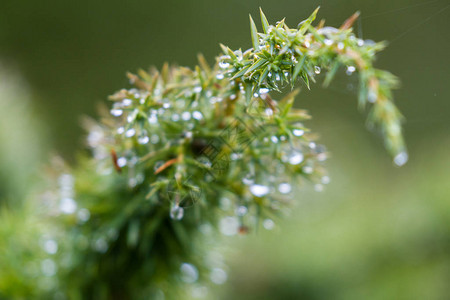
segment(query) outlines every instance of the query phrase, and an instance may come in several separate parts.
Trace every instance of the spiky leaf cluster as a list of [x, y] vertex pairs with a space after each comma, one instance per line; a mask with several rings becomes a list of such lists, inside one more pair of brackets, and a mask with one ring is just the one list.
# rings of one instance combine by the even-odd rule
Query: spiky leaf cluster
[[403, 118], [393, 102], [392, 90], [398, 86], [398, 79], [389, 72], [377, 69], [373, 65], [376, 53], [385, 48], [385, 42], [377, 43], [370, 40], [365, 41], [356, 37], [351, 26], [360, 13], [353, 14], [340, 28], [324, 27], [324, 21], [315, 27], [311, 24], [316, 19], [317, 8], [309, 18], [299, 24], [296, 29], [289, 28], [285, 23], [284, 19], [274, 25], [270, 25], [261, 9], [261, 17], [263, 32], [257, 32], [256, 26], [251, 17], [250, 19], [253, 48], [246, 51], [233, 51], [223, 46], [224, 54], [221, 60], [232, 79], [241, 79], [251, 85], [254, 92], [261, 90], [279, 90], [280, 85], [287, 84], [294, 86], [297, 79], [301, 79], [309, 89], [311, 81], [315, 83], [315, 76], [325, 69], [327, 73], [324, 80], [324, 86], [328, 86], [340, 68], [345, 67], [349, 74], [356, 72], [359, 76], [359, 88], [358, 103], [361, 110], [370, 105], [368, 123], [370, 127], [379, 127], [384, 137], [386, 147], [395, 158], [395, 162], [400, 165], [406, 162], [407, 156], [402, 134], [401, 125]]

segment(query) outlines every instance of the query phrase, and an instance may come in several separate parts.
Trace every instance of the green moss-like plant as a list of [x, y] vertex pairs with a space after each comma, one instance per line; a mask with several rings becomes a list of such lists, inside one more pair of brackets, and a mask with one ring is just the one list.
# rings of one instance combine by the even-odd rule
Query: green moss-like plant
[[[320, 187], [329, 181], [322, 163], [328, 158], [326, 148], [315, 141], [315, 136], [303, 123], [310, 118], [306, 111], [293, 108], [297, 81], [303, 81], [307, 88], [318, 73], [326, 72], [325, 86], [343, 66], [350, 73], [358, 73], [360, 80], [359, 108], [370, 106], [369, 122], [380, 129], [384, 136], [386, 146], [398, 165], [405, 164], [407, 157], [401, 133], [401, 116], [392, 101], [392, 90], [397, 84], [396, 78], [388, 72], [375, 69], [373, 63], [376, 53], [384, 48], [384, 44], [361, 40], [354, 35], [351, 26], [357, 15], [353, 16], [339, 28], [325, 27], [323, 23], [312, 26], [317, 10], [295, 29], [288, 27], [283, 20], [270, 26], [261, 10], [263, 32], [259, 33], [251, 19], [252, 48], [245, 51], [222, 47], [223, 53], [213, 66], [209, 66], [203, 57], [199, 55], [199, 65], [193, 69], [164, 65], [162, 70], [139, 71], [138, 75], [128, 74], [133, 88], [120, 90], [111, 97], [112, 109], [102, 111], [100, 123], [87, 119], [89, 155], [81, 155], [77, 167], [71, 168], [57, 163], [53, 192], [47, 195], [49, 214], [60, 227], [53, 233], [55, 241], [59, 241], [58, 256], [47, 259], [56, 261], [55, 294], [71, 299], [140, 299], [157, 298], [164, 294], [169, 299], [182, 297], [185, 290], [177, 288], [185, 284], [202, 289], [196, 284], [211, 281], [220, 285], [226, 276], [219, 261], [211, 259], [206, 244], [216, 240], [213, 233], [216, 228], [224, 235], [244, 234], [261, 226], [272, 228], [273, 220], [294, 200], [292, 195], [303, 182], [312, 181]], [[294, 89], [279, 101], [271, 97], [285, 87]]]

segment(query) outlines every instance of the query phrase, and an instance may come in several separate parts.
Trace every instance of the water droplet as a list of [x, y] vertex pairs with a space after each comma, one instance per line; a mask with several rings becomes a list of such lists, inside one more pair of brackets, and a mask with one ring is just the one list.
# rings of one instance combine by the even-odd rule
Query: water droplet
[[153, 134], [150, 139], [150, 142], [153, 144], [157, 144], [160, 140], [159, 136], [157, 134]]
[[169, 102], [164, 102], [163, 104], [163, 108], [166, 109], [170, 108], [170, 106], [171, 106]]
[[302, 169], [302, 171], [306, 174], [311, 174], [315, 171], [314, 170], [312, 166], [304, 166]]
[[123, 110], [121, 109], [114, 108], [110, 110], [111, 115], [117, 117], [121, 116], [123, 114]]
[[197, 281], [198, 279], [199, 274], [197, 269], [194, 265], [187, 263], [182, 263], [180, 267], [182, 281], [186, 282], [187, 283], [193, 283]]
[[230, 155], [231, 160], [232, 160], [234, 161], [239, 159], [242, 158], [242, 154], [238, 153], [235, 153], [235, 152]]
[[134, 188], [137, 184], [138, 182], [136, 178], [134, 177], [132, 177], [128, 179], [128, 185], [130, 188]]
[[248, 210], [249, 209], [245, 206], [241, 206], [237, 207], [235, 212], [236, 214], [236, 215], [241, 217], [247, 214]]
[[124, 127], [122, 126], [118, 128], [117, 131], [118, 134], [123, 134], [125, 131]]
[[175, 122], [179, 121], [180, 117], [178, 114], [173, 114], [171, 118], [171, 120]]
[[287, 136], [281, 135], [279, 139], [281, 141], [286, 141], [287, 138], [285, 137]]
[[293, 135], [298, 137], [303, 135], [304, 134], [304, 130], [300, 129], [295, 129], [292, 131]]
[[358, 39], [357, 44], [358, 46], [362, 47], [364, 45], [364, 41], [362, 39]]
[[225, 69], [229, 67], [231, 65], [227, 62], [221, 61], [219, 63], [219, 67], [223, 69]]
[[314, 187], [315, 191], [318, 192], [322, 192], [324, 190], [324, 186], [321, 184], [315, 184]]
[[142, 134], [141, 134], [138, 139], [138, 143], [143, 145], [148, 143], [150, 139], [147, 135], [146, 133]]
[[333, 43], [333, 41], [329, 39], [325, 39], [324, 42], [326, 46], [331, 46]]
[[158, 123], [158, 116], [157, 118], [156, 114], [152, 114], [148, 117], [148, 121], [150, 124], [154, 124]]
[[323, 176], [321, 179], [322, 184], [329, 184], [330, 182], [331, 181], [329, 176]]
[[237, 218], [235, 217], [225, 217], [221, 219], [219, 223], [219, 226], [221, 233], [227, 236], [231, 236], [237, 234], [239, 227], [239, 222]]
[[123, 107], [127, 107], [131, 105], [132, 105], [133, 101], [130, 99], [126, 98], [122, 100], [122, 105]]
[[259, 90], [259, 94], [265, 94], [269, 92], [270, 90], [267, 88], [260, 88]]
[[184, 208], [179, 206], [180, 205], [176, 204], [174, 205], [173, 205], [170, 211], [170, 217], [175, 220], [181, 220], [183, 218], [184, 214]]
[[72, 175], [70, 174], [62, 174], [59, 178], [59, 184], [61, 187], [62, 188], [67, 188], [72, 189], [72, 188], [74, 184], [74, 179]]
[[316, 147], [317, 146], [315, 142], [310, 142], [308, 145], [310, 149], [315, 149]]
[[139, 162], [139, 158], [136, 156], [131, 157], [128, 161], [128, 165], [134, 166], [135, 165]]
[[328, 26], [324, 26], [326, 27], [323, 27], [317, 30], [318, 33], [326, 35], [331, 35], [339, 33], [340, 31], [336, 28]]
[[402, 166], [407, 163], [407, 162], [409, 158], [408, 153], [406, 151], [402, 151], [404, 152], [401, 152], [394, 157], [394, 162], [398, 167]]
[[127, 116], [127, 121], [128, 123], [132, 123], [136, 118], [138, 114], [139, 111], [136, 108], [134, 111]]
[[226, 197], [222, 197], [220, 200], [220, 205], [221, 209], [226, 211], [226, 210], [230, 209], [232, 203], [230, 199]]
[[43, 247], [46, 253], [47, 252], [49, 254], [56, 254], [58, 250], [58, 245], [56, 241], [52, 239], [47, 239], [49, 240], [44, 241]]
[[272, 230], [274, 228], [275, 224], [273, 221], [274, 220], [269, 219], [265, 219], [263, 222], [263, 227], [267, 230]]
[[223, 269], [219, 268], [214, 268], [211, 270], [210, 279], [213, 283], [220, 285], [223, 284], [227, 281], [227, 274]]
[[269, 117], [273, 116], [274, 113], [272, 109], [270, 108], [266, 108], [265, 110], [265, 114]]
[[371, 103], [375, 103], [378, 97], [377, 92], [373, 91], [374, 90], [369, 90], [368, 97], [368, 101]]
[[350, 76], [351, 75], [356, 71], [356, 68], [353, 66], [348, 66], [346, 72], [346, 74]]
[[298, 165], [299, 164], [303, 161], [304, 157], [302, 153], [298, 151], [292, 151], [289, 156], [288, 160], [290, 164], [294, 165]]
[[192, 113], [192, 117], [197, 120], [201, 120], [203, 117], [202, 113], [199, 111], [195, 111]]
[[80, 209], [77, 213], [77, 217], [80, 222], [85, 222], [89, 220], [90, 216], [90, 211], [88, 209], [84, 208], [82, 209]]
[[321, 68], [319, 66], [315, 66], [314, 68], [314, 72], [317, 74], [320, 74], [321, 72]]
[[243, 183], [247, 185], [253, 184], [254, 183], [253, 176], [251, 174], [247, 174], [242, 180]]
[[288, 183], [280, 183], [278, 187], [279, 192], [283, 194], [289, 194], [291, 192], [292, 188], [290, 184]]
[[90, 130], [87, 139], [88, 145], [93, 148], [94, 148], [98, 147], [101, 143], [101, 142], [104, 137], [104, 132], [100, 129], [94, 128]]
[[278, 137], [277, 136], [273, 136], [270, 138], [272, 142], [273, 143], [275, 144], [278, 143]]
[[126, 166], [127, 162], [127, 159], [124, 157], [119, 157], [117, 160], [117, 165], [120, 167], [122, 167]]
[[125, 136], [128, 137], [133, 137], [135, 135], [136, 131], [134, 128], [132, 128], [128, 129], [125, 133]]
[[260, 95], [259, 94], [255, 92], [253, 95], [253, 97], [258, 98]]
[[308, 48], [310, 47], [310, 42], [309, 41], [305, 41], [304, 44], [305, 47]]
[[208, 288], [205, 286], [197, 285], [195, 286], [191, 286], [191, 298], [196, 299], [205, 299], [207, 296], [209, 292]]
[[321, 162], [322, 162], [326, 161], [328, 157], [326, 153], [319, 153], [317, 156], [317, 160]]
[[254, 196], [258, 197], [262, 197], [268, 194], [270, 190], [268, 186], [261, 185], [257, 184], [254, 184], [250, 186], [250, 191]]
[[55, 262], [51, 259], [46, 259], [41, 262], [41, 270], [44, 275], [48, 277], [54, 276], [56, 274], [57, 270], [57, 266]]
[[71, 214], [75, 212], [77, 208], [77, 205], [75, 201], [71, 198], [64, 198], [62, 199], [61, 199], [59, 208], [62, 213], [67, 214]]
[[154, 164], [154, 170], [156, 170], [160, 168], [164, 163], [164, 162], [160, 160], [161, 161], [156, 161]]
[[270, 208], [277, 211], [280, 210], [281, 205], [280, 204], [279, 202], [273, 202], [270, 206]]
[[202, 156], [197, 160], [201, 163], [208, 167], [211, 167], [212, 165], [211, 161], [207, 158], [209, 157], [203, 156]]
[[199, 225], [199, 231], [204, 235], [210, 235], [214, 233], [214, 228], [211, 224], [207, 223], [206, 223]]
[[144, 173], [140, 173], [136, 174], [136, 179], [138, 183], [142, 183], [144, 181], [145, 177]]
[[182, 113], [181, 116], [182, 120], [187, 121], [191, 119], [191, 113], [187, 111], [186, 111]]
[[99, 238], [94, 241], [93, 246], [94, 250], [100, 253], [105, 253], [108, 249], [108, 245], [107, 241], [103, 238]]
[[343, 42], [339, 42], [337, 46], [337, 47], [339, 50], [343, 50], [345, 46]]
[[216, 79], [220, 80], [224, 79], [224, 75], [220, 73], [216, 75]]

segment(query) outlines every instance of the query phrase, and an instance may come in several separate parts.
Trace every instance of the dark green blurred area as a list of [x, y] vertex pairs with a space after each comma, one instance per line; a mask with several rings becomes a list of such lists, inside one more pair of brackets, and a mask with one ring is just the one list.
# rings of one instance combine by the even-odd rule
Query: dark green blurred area
[[320, 5], [319, 19], [324, 18], [329, 26], [338, 26], [357, 9], [363, 13], [355, 28], [364, 38], [389, 41], [390, 45], [379, 57], [377, 67], [388, 70], [400, 77], [403, 87], [395, 93], [396, 102], [406, 117], [405, 133], [410, 152], [410, 162], [402, 169], [394, 168], [379, 139], [364, 128], [364, 118], [356, 109], [356, 79], [343, 74], [325, 91], [317, 84], [309, 91], [303, 90], [297, 101], [297, 106], [309, 109], [314, 118], [310, 126], [322, 135], [321, 142], [327, 145], [332, 154], [329, 164], [332, 183], [321, 194], [306, 192], [298, 198], [299, 204], [290, 217], [277, 226], [279, 233], [266, 233], [235, 241], [229, 283], [222, 290], [224, 299], [448, 299], [450, 276], [450, 117], [449, 55], [450, 51], [450, 10], [448, 1], [257, 1], [178, 1], [22, 1], [2, 0], [0, 4], [0, 60], [17, 69], [29, 84], [33, 109], [47, 129], [50, 142], [34, 143], [35, 148], [54, 149], [70, 160], [82, 147], [83, 133], [79, 125], [80, 115], [95, 116], [97, 104], [105, 101], [107, 96], [128, 84], [124, 73], [153, 65], [159, 67], [166, 61], [193, 67], [196, 63], [196, 56], [200, 51], [212, 62], [219, 51], [220, 42], [233, 48], [250, 47], [248, 12], [256, 16], [260, 5], [272, 23], [286, 16], [288, 25], [294, 26]]

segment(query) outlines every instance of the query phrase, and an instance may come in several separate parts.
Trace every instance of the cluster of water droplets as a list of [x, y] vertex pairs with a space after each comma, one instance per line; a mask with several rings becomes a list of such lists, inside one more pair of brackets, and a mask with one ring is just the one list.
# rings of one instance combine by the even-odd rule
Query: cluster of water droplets
[[[209, 90], [204, 90], [198, 85], [191, 88], [175, 100], [162, 97], [155, 97], [155, 102], [159, 103], [159, 107], [143, 108], [139, 100], [142, 96], [138, 92], [130, 90], [132, 95], [114, 104], [111, 113], [114, 117], [119, 117], [126, 122], [117, 128], [117, 133], [125, 138], [133, 138], [141, 145], [148, 145], [162, 143], [164, 137], [157, 135], [158, 130], [153, 131], [152, 129], [161, 126], [162, 122], [185, 122], [185, 131], [182, 136], [189, 139], [193, 137], [193, 122], [199, 122], [205, 118], [204, 114], [197, 108], [200, 104], [197, 100], [188, 102], [192, 105], [187, 109], [188, 98], [196, 94], [202, 94], [210, 104], [215, 104], [223, 101], [221, 94], [214, 94]], [[303, 139], [306, 130], [300, 127], [292, 129], [292, 133], [271, 135], [264, 138], [263, 142], [275, 145], [290, 145], [284, 148], [281, 161], [286, 164], [294, 167], [299, 166], [304, 174], [309, 175], [314, 173], [315, 164], [305, 158], [306, 153], [304, 147], [295, 147], [286, 142], [292, 137]], [[274, 179], [264, 183], [254, 179], [254, 175], [250, 174], [241, 181], [247, 186], [248, 192], [252, 197], [261, 198], [276, 196], [285, 197], [292, 193], [292, 182], [285, 179], [281, 181]], [[219, 228], [223, 235], [230, 236], [243, 232], [242, 219], [251, 217], [251, 204], [245, 202], [235, 206], [222, 199], [220, 206], [232, 214], [222, 218], [219, 223]], [[223, 80], [231, 70], [230, 57], [224, 55], [219, 62], [220, 71], [215, 75], [217, 80]], [[169, 211], [170, 218], [177, 221], [182, 220], [185, 214], [185, 208], [177, 201], [173, 201]], [[134, 154], [121, 153], [116, 162], [118, 167], [134, 167], [136, 163]], [[316, 143], [311, 143], [306, 147], [309, 152], [314, 153], [319, 161], [325, 160], [326, 155]], [[271, 81], [278, 82], [282, 81], [282, 76], [286, 77], [290, 76], [290, 72], [284, 70], [284, 73], [274, 72], [269, 72], [268, 77]], [[251, 96], [258, 98], [264, 98], [270, 92], [270, 88], [262, 86]], [[263, 228], [270, 230], [274, 228], [274, 222], [270, 219], [262, 219]], [[239, 82], [239, 92], [230, 94], [229, 99], [234, 100], [239, 93], [245, 94], [246, 90], [243, 84]], [[183, 271], [191, 277], [195, 273], [189, 265], [184, 265]], [[160, 160], [153, 163], [154, 171], [158, 170], [166, 161]], [[239, 160], [243, 155], [239, 153], [232, 153], [231, 160]], [[264, 113], [270, 117], [275, 112], [268, 107]], [[315, 66], [313, 71], [319, 75], [321, 71], [319, 66]], [[147, 116], [143, 127], [142, 125], [141, 114]], [[97, 247], [102, 249], [103, 242], [99, 240]], [[279, 205], [274, 201], [272, 208], [278, 209]], [[211, 162], [203, 162], [199, 159], [200, 163], [211, 166]], [[231, 80], [232, 89], [237, 83]], [[154, 97], [154, 95], [146, 95], [145, 97]]]
[[[142, 95], [135, 88], [128, 91], [133, 97], [124, 98], [123, 100], [115, 102], [111, 111], [111, 115], [115, 117], [121, 117], [125, 122], [118, 126], [116, 133], [125, 138], [136, 139], [137, 143], [141, 145], [151, 144], [155, 145], [166, 141], [158, 132], [157, 128], [161, 126], [161, 122], [186, 122], [185, 127], [189, 130], [193, 129], [195, 125], [194, 122], [200, 122], [204, 117], [202, 112], [195, 108], [200, 104], [196, 101], [190, 102], [187, 100], [194, 95], [202, 93], [202, 87], [198, 85], [190, 89], [185, 91], [185, 95], [173, 101], [168, 98], [162, 98], [159, 89], [155, 89], [152, 95], [146, 94]], [[206, 94], [212, 99], [210, 90]], [[151, 98], [153, 102], [145, 100]], [[153, 105], [146, 105], [151, 102]], [[142, 119], [144, 115], [146, 119]]]

